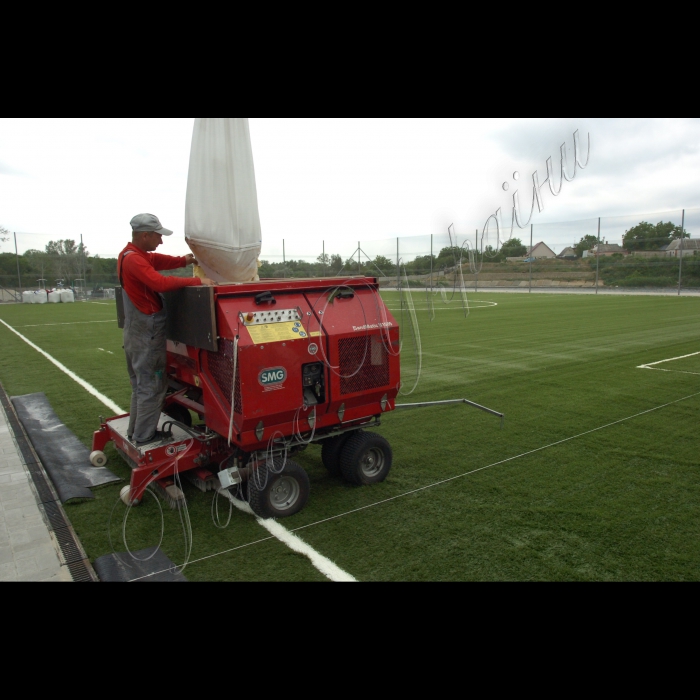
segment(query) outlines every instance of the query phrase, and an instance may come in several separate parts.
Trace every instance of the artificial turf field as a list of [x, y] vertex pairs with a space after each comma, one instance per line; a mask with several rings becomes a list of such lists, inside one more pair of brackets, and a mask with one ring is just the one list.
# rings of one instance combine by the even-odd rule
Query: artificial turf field
[[[414, 292], [422, 346], [422, 371], [416, 391], [398, 402], [465, 398], [506, 413], [504, 429], [497, 418], [462, 404], [398, 411], [385, 415], [380, 431], [393, 445], [394, 464], [385, 483], [355, 487], [326, 473], [317, 445], [293, 456], [309, 473], [312, 494], [303, 512], [279, 522], [359, 581], [699, 580], [700, 564], [697, 533], [700, 529], [700, 353], [700, 315], [700, 297], [470, 293], [471, 312], [466, 319], [457, 299], [448, 305], [435, 296], [435, 319], [430, 322], [423, 292]], [[130, 393], [114, 302], [0, 306], [0, 318], [127, 411]], [[328, 581], [308, 560], [273, 537], [251, 516], [234, 509], [228, 527], [219, 530], [212, 521], [213, 492], [203, 493], [185, 483], [192, 529], [191, 559], [183, 574], [191, 581]], [[105, 406], [0, 323], [0, 380], [10, 396], [44, 391], [59, 417], [88, 447]], [[124, 551], [121, 533], [125, 508], [117, 498], [124, 483], [94, 489], [95, 499], [64, 506], [91, 560], [114, 550]], [[161, 512], [154, 498], [147, 497], [143, 504], [130, 510], [126, 530], [130, 550], [156, 545], [161, 537]], [[185, 540], [178, 512], [164, 507], [163, 551], [178, 564], [185, 555]], [[416, 373], [411, 341], [406, 338], [403, 368], [405, 383], [411, 387]], [[126, 480], [130, 473], [110, 444], [108, 467]], [[219, 514], [225, 524], [229, 505], [221, 498]], [[384, 294], [390, 308], [397, 307], [396, 294]]]

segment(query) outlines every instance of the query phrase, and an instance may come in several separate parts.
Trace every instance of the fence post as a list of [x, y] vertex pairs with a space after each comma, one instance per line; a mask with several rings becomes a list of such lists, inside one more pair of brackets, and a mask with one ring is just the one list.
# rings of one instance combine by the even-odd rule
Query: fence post
[[21, 278], [19, 260], [18, 253], [16, 236], [16, 232], [14, 232], [14, 238], [16, 254], [17, 269], [18, 275], [18, 281], [20, 292], [20, 301], [22, 301], [22, 291]]
[[80, 247], [81, 255], [80, 259], [81, 265], [82, 277], [86, 280], [86, 262], [85, 258], [83, 242], [83, 237], [81, 233], [80, 238]]
[[433, 234], [431, 234], [431, 238], [430, 259], [430, 291], [432, 294], [433, 290]]
[[325, 240], [323, 240], [322, 243], [322, 251], [323, 271], [323, 276], [325, 279], [326, 272], [326, 268], [325, 247]]
[[358, 274], [362, 276], [361, 263], [361, 250], [360, 241], [358, 241]]
[[596, 259], [596, 283], [595, 290], [596, 296], [598, 293], [599, 268], [599, 258], [600, 236], [600, 222], [601, 220], [599, 216], [598, 221], [598, 232], [597, 236]]
[[282, 239], [283, 251], [283, 276], [286, 277], [286, 266], [285, 247], [285, 241], [286, 240]]
[[684, 226], [684, 208], [682, 212], [681, 235], [679, 257], [680, 255], [679, 264], [679, 271], [678, 292], [678, 296], [680, 296], [682, 277], [682, 260], [683, 256]]
[[474, 258], [475, 262], [475, 293], [478, 289], [478, 273], [479, 269], [478, 260], [478, 227], [475, 233], [475, 254]]
[[532, 257], [533, 235], [533, 229], [535, 225], [531, 224], [530, 248], [530, 250], [528, 257], [530, 258], [529, 263], [529, 288], [528, 293], [531, 293], [532, 283]]
[[400, 276], [399, 255], [399, 237], [397, 237], [396, 259], [397, 275], [397, 290], [399, 289], [400, 283]]

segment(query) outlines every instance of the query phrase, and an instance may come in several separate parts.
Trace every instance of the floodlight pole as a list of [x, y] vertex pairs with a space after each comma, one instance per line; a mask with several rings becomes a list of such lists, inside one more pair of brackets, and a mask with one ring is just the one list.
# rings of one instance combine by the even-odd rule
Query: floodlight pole
[[683, 246], [684, 230], [684, 208], [682, 211], [681, 236], [680, 240], [679, 263], [679, 269], [678, 292], [678, 296], [680, 296], [681, 287], [682, 271]]
[[596, 286], [595, 290], [596, 296], [598, 293], [599, 268], [599, 257], [600, 253], [599, 249], [600, 245], [600, 224], [601, 220], [599, 216], [598, 221], [598, 230], [596, 252]]
[[20, 300], [22, 300], [22, 291], [21, 278], [19, 261], [17, 245], [16, 232], [14, 232], [14, 238], [16, 254], [17, 269], [18, 275], [18, 280], [20, 292]]

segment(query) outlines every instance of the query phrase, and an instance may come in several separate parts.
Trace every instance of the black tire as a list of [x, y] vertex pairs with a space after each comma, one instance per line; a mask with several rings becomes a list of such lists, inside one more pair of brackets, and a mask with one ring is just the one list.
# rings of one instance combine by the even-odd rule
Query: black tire
[[392, 450], [387, 440], [380, 435], [373, 433], [362, 433], [358, 431], [345, 441], [340, 458], [340, 470], [344, 479], [353, 484], [366, 485], [383, 481], [389, 473], [392, 462]]
[[289, 459], [275, 458], [271, 465], [263, 463], [253, 472], [248, 480], [249, 505], [255, 514], [262, 518], [279, 518], [286, 517], [296, 514], [305, 506], [309, 496], [310, 486], [308, 476], [301, 466]]
[[340, 463], [340, 455], [344, 444], [351, 435], [358, 433], [364, 433], [360, 428], [355, 433], [348, 432], [332, 438], [327, 439], [322, 442], [322, 460], [324, 465], [330, 474], [334, 476], [341, 476]]
[[192, 426], [192, 418], [188, 409], [179, 404], [172, 403], [164, 409], [164, 413], [175, 420], [190, 427]]

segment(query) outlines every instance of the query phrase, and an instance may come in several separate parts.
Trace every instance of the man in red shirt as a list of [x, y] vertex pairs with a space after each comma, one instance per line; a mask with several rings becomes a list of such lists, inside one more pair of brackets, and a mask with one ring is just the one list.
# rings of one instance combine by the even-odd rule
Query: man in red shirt
[[139, 214], [131, 220], [132, 240], [118, 256], [117, 272], [122, 286], [125, 316], [124, 329], [124, 346], [132, 391], [129, 426], [127, 432], [128, 438], [138, 446], [147, 444], [161, 437], [156, 430], [168, 386], [166, 371], [166, 337], [165, 330], [166, 312], [161, 294], [188, 286], [215, 285], [209, 278], [165, 277], [156, 271], [181, 268], [197, 262], [193, 255], [174, 257], [153, 252], [162, 242], [162, 236], [174, 233], [163, 227], [157, 217], [151, 214]]

